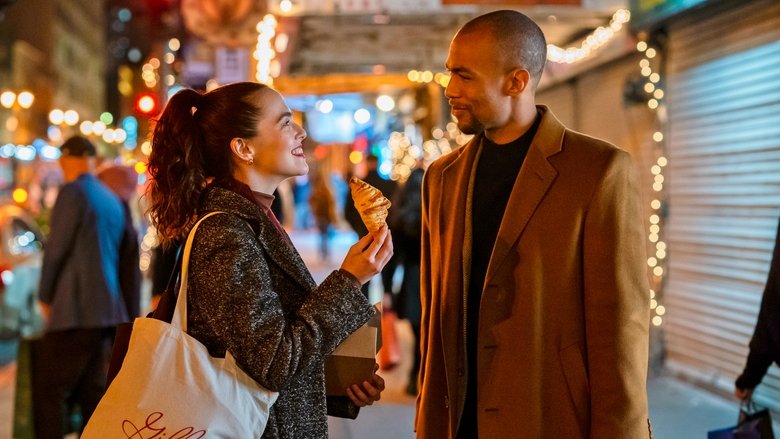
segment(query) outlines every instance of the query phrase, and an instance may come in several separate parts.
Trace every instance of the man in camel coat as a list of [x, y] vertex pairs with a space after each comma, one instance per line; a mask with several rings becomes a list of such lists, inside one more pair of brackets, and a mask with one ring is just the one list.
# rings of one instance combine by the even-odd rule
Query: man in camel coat
[[649, 298], [637, 173], [629, 154], [609, 143], [566, 129], [545, 106], [536, 106], [534, 95], [546, 60], [546, 42], [537, 24], [516, 11], [496, 11], [467, 22], [452, 41], [446, 65], [452, 76], [445, 93], [462, 132], [476, 135], [466, 146], [434, 162], [426, 172], [423, 186], [421, 366], [416, 424], [417, 438], [592, 438], [650, 438], [646, 390], [648, 350]]

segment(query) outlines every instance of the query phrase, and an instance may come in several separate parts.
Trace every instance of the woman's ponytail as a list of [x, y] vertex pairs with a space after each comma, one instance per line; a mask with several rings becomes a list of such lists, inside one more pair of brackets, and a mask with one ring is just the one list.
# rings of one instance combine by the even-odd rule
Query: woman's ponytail
[[197, 213], [197, 209], [201, 194], [207, 183], [203, 162], [204, 140], [197, 118], [198, 107], [203, 103], [203, 95], [191, 89], [186, 89], [177, 93], [171, 98], [154, 126], [152, 137], [152, 151], [149, 157], [148, 168], [151, 178], [147, 193], [150, 202], [149, 211], [152, 223], [157, 229], [160, 241], [165, 245], [185, 235]]

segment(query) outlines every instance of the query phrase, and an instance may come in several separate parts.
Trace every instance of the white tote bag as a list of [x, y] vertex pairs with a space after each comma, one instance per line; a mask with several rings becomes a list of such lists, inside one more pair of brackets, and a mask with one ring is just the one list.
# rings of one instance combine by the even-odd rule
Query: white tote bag
[[126, 356], [118, 373], [107, 390], [85, 428], [82, 438], [89, 439], [156, 437], [170, 439], [225, 438], [236, 439], [253, 439], [261, 437], [267, 423], [270, 409], [279, 394], [262, 387], [239, 368], [229, 352], [224, 359], [211, 357], [206, 347], [186, 333], [187, 268], [193, 239], [200, 221], [217, 212], [204, 216], [191, 230], [184, 249], [181, 274], [181, 284], [171, 323], [144, 317], [135, 319]]

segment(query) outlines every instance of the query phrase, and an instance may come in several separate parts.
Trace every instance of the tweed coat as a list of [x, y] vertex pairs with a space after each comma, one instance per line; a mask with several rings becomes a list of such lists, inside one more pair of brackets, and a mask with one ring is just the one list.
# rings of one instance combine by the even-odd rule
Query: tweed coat
[[241, 368], [262, 385], [280, 394], [271, 409], [269, 421], [262, 438], [327, 438], [326, 402], [324, 380], [324, 359], [342, 341], [369, 319], [375, 312], [352, 279], [336, 270], [317, 286], [296, 250], [288, 243], [258, 206], [237, 193], [221, 188], [211, 188], [205, 195], [200, 214], [216, 211], [227, 212], [205, 219], [197, 230], [191, 254], [188, 293], [188, 332], [205, 345], [213, 356], [224, 356], [225, 350], [229, 350]]
[[[478, 381], [477, 400], [479, 438], [631, 439], [649, 436], [646, 385], [648, 345], [649, 300], [637, 173], [628, 154], [610, 144], [566, 129], [545, 106], [538, 106], [542, 119], [512, 190], [489, 263], [481, 300], [477, 346]], [[471, 243], [481, 237], [471, 235], [471, 195], [482, 134], [463, 147], [433, 163], [426, 172], [423, 185], [422, 274], [422, 357], [416, 423], [417, 438], [455, 438], [463, 408], [468, 374], [465, 352], [465, 300], [468, 289]]]

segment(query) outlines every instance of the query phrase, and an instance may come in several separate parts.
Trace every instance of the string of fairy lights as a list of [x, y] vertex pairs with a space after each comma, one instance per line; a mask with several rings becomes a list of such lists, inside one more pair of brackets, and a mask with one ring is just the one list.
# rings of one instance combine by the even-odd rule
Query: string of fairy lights
[[[571, 64], [583, 61], [594, 55], [596, 51], [604, 46], [616, 37], [626, 23], [630, 21], [631, 15], [628, 9], [618, 9], [612, 16], [607, 26], [599, 26], [583, 39], [579, 46], [562, 47], [552, 44], [547, 44], [547, 60], [554, 63]], [[410, 70], [407, 75], [409, 81], [417, 83], [427, 83], [434, 82], [442, 87], [446, 88], [449, 82], [449, 74], [440, 72], [434, 73], [429, 70]]]
[[648, 240], [654, 250], [649, 256], [647, 262], [651, 274], [650, 305], [652, 312], [651, 322], [655, 326], [660, 326], [663, 322], [663, 317], [666, 311], [665, 307], [661, 305], [659, 294], [663, 287], [665, 272], [665, 263], [668, 249], [663, 237], [665, 217], [666, 193], [664, 189], [665, 178], [664, 171], [668, 164], [668, 160], [665, 155], [664, 129], [666, 122], [666, 108], [663, 100], [665, 95], [662, 85], [661, 74], [652, 67], [658, 64], [658, 50], [650, 45], [645, 41], [639, 41], [636, 46], [638, 52], [642, 53], [643, 57], [639, 62], [640, 72], [645, 81], [643, 88], [646, 94], [648, 108], [655, 113], [656, 127], [652, 135], [653, 154], [655, 161], [649, 170], [653, 176], [653, 195], [650, 203], [651, 213], [648, 218], [649, 226]]

